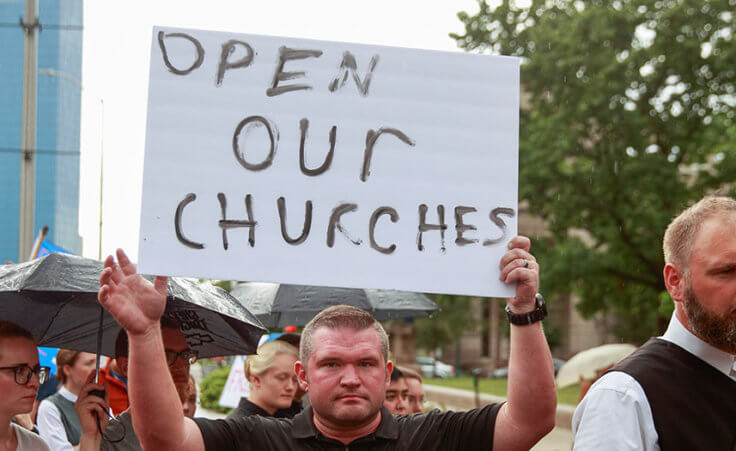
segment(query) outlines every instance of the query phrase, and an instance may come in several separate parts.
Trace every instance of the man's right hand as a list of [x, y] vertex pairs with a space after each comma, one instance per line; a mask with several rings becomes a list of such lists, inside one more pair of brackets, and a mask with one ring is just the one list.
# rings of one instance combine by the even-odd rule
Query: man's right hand
[[121, 248], [116, 251], [119, 267], [112, 256], [108, 256], [104, 264], [104, 268], [100, 278], [100, 289], [98, 293], [98, 300], [128, 333], [134, 335], [142, 335], [157, 327], [166, 305], [167, 287], [167, 278], [157, 276], [152, 284], [136, 272], [136, 267], [128, 258]]

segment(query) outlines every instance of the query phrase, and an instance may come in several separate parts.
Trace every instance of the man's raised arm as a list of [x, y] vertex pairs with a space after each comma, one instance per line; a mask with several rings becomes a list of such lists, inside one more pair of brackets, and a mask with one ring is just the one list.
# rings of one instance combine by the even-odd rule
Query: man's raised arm
[[[507, 401], [499, 411], [494, 430], [494, 449], [513, 450], [528, 450], [554, 427], [557, 401], [554, 380], [554, 374], [551, 354], [544, 335], [541, 322], [537, 321], [530, 325], [510, 325], [510, 347]], [[507, 283], [517, 283], [515, 298], [506, 300], [512, 313], [522, 314], [535, 310], [539, 281], [539, 266], [530, 252], [530, 242], [528, 238], [517, 235], [509, 244], [509, 250], [501, 260], [501, 280]]]
[[178, 451], [204, 450], [204, 443], [198, 428], [193, 421], [184, 417], [179, 397], [167, 366], [160, 325], [160, 319], [165, 309], [167, 292], [167, 277], [156, 277], [152, 284], [136, 273], [136, 269], [122, 250], [117, 249], [118, 268], [112, 256], [108, 256], [100, 280], [99, 301], [127, 332], [129, 341], [128, 386], [133, 424], [136, 433], [143, 448], [161, 450], [174, 449]]

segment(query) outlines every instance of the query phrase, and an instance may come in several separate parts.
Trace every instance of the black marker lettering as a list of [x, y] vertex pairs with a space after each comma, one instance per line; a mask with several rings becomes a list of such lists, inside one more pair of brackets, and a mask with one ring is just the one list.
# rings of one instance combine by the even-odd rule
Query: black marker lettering
[[354, 240], [349, 236], [340, 222], [340, 218], [343, 214], [357, 210], [357, 204], [351, 203], [345, 203], [347, 204], [342, 204], [333, 209], [328, 225], [327, 236], [327, 246], [331, 248], [334, 246], [335, 236], [335, 229], [341, 232], [351, 242], [356, 245], [360, 245], [362, 242], [360, 239]]
[[374, 233], [376, 224], [380, 216], [388, 214], [392, 223], [396, 223], [399, 219], [399, 215], [395, 209], [390, 207], [380, 207], [375, 210], [370, 219], [369, 226], [369, 237], [371, 248], [385, 254], [392, 254], [396, 249], [396, 244], [392, 244], [388, 247], [383, 247], [378, 245], [375, 240]]
[[500, 237], [496, 239], [488, 239], [483, 241], [483, 246], [488, 246], [496, 244], [503, 241], [506, 237], [507, 229], [505, 222], [498, 215], [503, 215], [508, 216], [513, 218], [515, 215], [515, 211], [511, 208], [499, 207], [492, 210], [489, 215], [490, 220], [500, 228], [502, 233]]
[[301, 131], [299, 156], [300, 168], [303, 174], [310, 176], [316, 176], [325, 172], [331, 165], [334, 154], [336, 135], [336, 126], [332, 127], [329, 134], [329, 141], [330, 147], [327, 155], [322, 165], [314, 169], [307, 169], [305, 161], [305, 153], [304, 149], [306, 137], [309, 125], [308, 119], [304, 118], [300, 120], [300, 133]]
[[437, 211], [439, 219], [439, 224], [427, 224], [426, 221], [427, 205], [421, 204], [419, 207], [419, 221], [417, 241], [417, 247], [419, 251], [423, 251], [424, 247], [422, 243], [422, 236], [424, 232], [432, 230], [439, 230], [441, 238], [441, 246], [440, 248], [443, 253], [446, 250], [445, 245], [445, 231], [447, 227], [444, 220], [444, 206], [440, 204], [437, 207]]
[[[190, 35], [183, 33], [170, 33], [166, 34], [162, 31], [158, 31], [158, 43], [163, 55], [164, 63], [169, 71], [177, 75], [186, 75], [202, 65], [204, 58], [204, 50], [200, 42]], [[169, 59], [165, 44], [164, 43], [164, 37], [166, 38], [175, 37], [187, 39], [195, 46], [197, 57], [190, 67], [186, 69], [178, 69], [172, 65]]]
[[[216, 77], [216, 86], [220, 86], [224, 78], [225, 71], [229, 69], [242, 68], [249, 66], [253, 62], [254, 52], [251, 46], [246, 42], [235, 40], [229, 40], [222, 45], [222, 49]], [[231, 62], [228, 59], [235, 51], [237, 45], [243, 46], [247, 54], [239, 60]]]
[[195, 249], [202, 249], [205, 247], [204, 244], [195, 242], [188, 239], [184, 237], [182, 230], [181, 223], [181, 219], [183, 212], [184, 208], [190, 203], [197, 199], [195, 193], [188, 193], [185, 197], [178, 205], [175, 214], [175, 218], [174, 223], [176, 236], [179, 242], [180, 242], [186, 246]]
[[251, 195], [249, 194], [245, 196], [245, 201], [246, 211], [248, 216], [248, 220], [228, 220], [226, 213], [227, 203], [225, 195], [222, 193], [218, 193], [217, 197], [220, 202], [222, 217], [218, 224], [222, 231], [222, 236], [223, 246], [226, 251], [228, 248], [227, 231], [228, 229], [248, 227], [249, 229], [249, 237], [248, 241], [250, 246], [254, 248], [255, 240], [255, 227], [257, 224], [253, 217], [251, 202]]
[[[363, 81], [362, 82], [357, 72], [357, 66], [355, 58], [349, 51], [345, 51], [343, 55], [343, 59], [340, 66], [341, 73], [332, 81], [328, 87], [329, 91], [333, 92], [344, 86], [350, 73], [358, 88], [361, 95], [367, 97], [372, 74], [376, 66], [379, 59], [379, 55], [375, 55], [371, 58], [368, 69]], [[340, 78], [342, 78], [342, 82], [340, 84]]]
[[[275, 126], [271, 124], [268, 120], [261, 116], [249, 116], [241, 121], [237, 126], [234, 133], [232, 143], [233, 151], [238, 162], [245, 168], [254, 171], [259, 171], [269, 167], [272, 164], [276, 149], [278, 140], [278, 131]], [[244, 153], [239, 149], [239, 137], [243, 129], [250, 124], [254, 124], [248, 127], [247, 131], [254, 127], [264, 126], [268, 134], [270, 142], [270, 147], [268, 155], [261, 163], [255, 164], [248, 163], [245, 159]]]
[[455, 227], [457, 235], [455, 242], [456, 245], [463, 246], [478, 242], [478, 239], [468, 239], [463, 237], [463, 233], [470, 230], [478, 230], [474, 225], [464, 224], [462, 216], [467, 213], [476, 212], [476, 208], [464, 206], [457, 206], [455, 209], [455, 220], [456, 224]]
[[380, 128], [377, 132], [371, 129], [366, 134], [366, 147], [364, 153], [364, 159], [360, 179], [364, 182], [366, 181], [370, 172], [370, 166], [374, 147], [376, 142], [381, 135], [385, 133], [393, 135], [410, 146], [414, 146], [415, 142], [402, 132], [394, 128]]
[[319, 50], [307, 50], [291, 49], [284, 46], [279, 48], [279, 61], [275, 71], [271, 87], [266, 90], [267, 97], [275, 96], [287, 92], [298, 90], [308, 90], [313, 88], [309, 85], [305, 84], [294, 84], [283, 86], [279, 86], [280, 81], [290, 80], [304, 76], [305, 72], [301, 71], [291, 72], [283, 72], [284, 64], [289, 60], [295, 60], [304, 59], [312, 57], [316, 58], [321, 56], [323, 52]]
[[307, 238], [311, 229], [312, 217], [312, 202], [308, 199], [305, 204], [305, 217], [303, 229], [301, 234], [297, 239], [290, 238], [286, 230], [286, 213], [285, 198], [280, 196], [277, 201], [279, 216], [280, 217], [281, 231], [282, 236], [287, 243], [293, 245], [298, 245], [304, 242]]

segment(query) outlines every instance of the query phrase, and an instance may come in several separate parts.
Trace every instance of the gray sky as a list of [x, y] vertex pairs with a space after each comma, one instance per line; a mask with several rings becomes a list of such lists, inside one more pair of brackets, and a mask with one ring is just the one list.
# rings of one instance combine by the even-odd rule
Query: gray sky
[[459, 51], [448, 33], [464, 30], [455, 13], [463, 10], [473, 14], [479, 9], [475, 0], [374, 0], [367, 2], [340, 0], [309, 1], [263, 0], [258, 2], [247, 0], [129, 0], [124, 2], [88, 1], [84, 3], [84, 28], [80, 209], [80, 232], [84, 241], [83, 254], [92, 258], [98, 255], [98, 228], [100, 205], [100, 154], [104, 155], [102, 257], [121, 247], [137, 260], [149, 59], [152, 27], [156, 25], [225, 31], [451, 51]]

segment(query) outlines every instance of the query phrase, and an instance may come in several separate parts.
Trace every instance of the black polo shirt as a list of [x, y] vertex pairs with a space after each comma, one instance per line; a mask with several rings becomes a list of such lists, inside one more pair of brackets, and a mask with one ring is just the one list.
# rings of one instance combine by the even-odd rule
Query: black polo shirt
[[385, 450], [435, 450], [439, 451], [454, 450], [491, 450], [496, 417], [501, 404], [494, 404], [465, 412], [442, 412], [437, 409], [425, 414], [393, 416], [385, 407], [381, 408], [381, 422], [375, 431], [346, 445], [336, 440], [323, 436], [314, 426], [311, 405], [292, 419], [280, 419], [271, 417], [251, 416], [229, 419], [212, 420], [197, 418], [195, 422], [201, 430], [206, 450]]
[[269, 417], [273, 416], [259, 406], [251, 402], [245, 397], [241, 397], [238, 405], [227, 417], [228, 419], [248, 416], [255, 415], [260, 415], [265, 417]]

